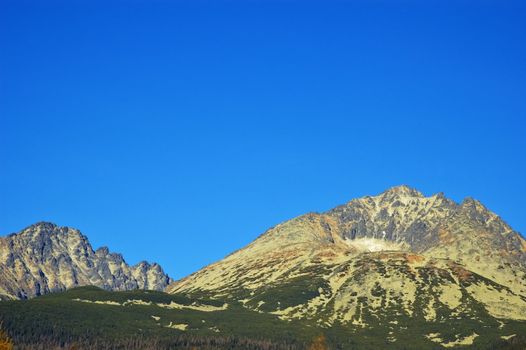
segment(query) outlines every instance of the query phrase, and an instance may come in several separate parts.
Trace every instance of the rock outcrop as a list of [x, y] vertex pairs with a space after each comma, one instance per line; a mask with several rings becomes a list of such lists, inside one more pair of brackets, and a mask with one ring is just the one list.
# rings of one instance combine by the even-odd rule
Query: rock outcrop
[[141, 262], [134, 266], [129, 266], [121, 255], [117, 253], [112, 253], [105, 246], [94, 251], [86, 236], [76, 229], [65, 227], [60, 227], [52, 223], [42, 222], [33, 225], [19, 232], [0, 239], [0, 298], [7, 299], [23, 299], [41, 295], [52, 292], [62, 291], [76, 286], [93, 285], [109, 290], [124, 290], [143, 289], [162, 290], [172, 281], [157, 263]]

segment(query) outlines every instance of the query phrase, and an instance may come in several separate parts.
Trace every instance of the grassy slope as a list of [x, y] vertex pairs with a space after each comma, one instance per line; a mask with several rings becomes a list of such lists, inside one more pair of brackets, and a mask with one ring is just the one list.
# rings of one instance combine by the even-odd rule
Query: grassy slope
[[[388, 333], [391, 329], [386, 319], [379, 319], [374, 315], [364, 315], [369, 324], [378, 324], [374, 328], [358, 330], [339, 324], [327, 329], [318, 328], [312, 321], [283, 321], [272, 315], [248, 310], [238, 304], [229, 302], [227, 310], [208, 312], [185, 309], [168, 309], [153, 305], [129, 305], [123, 306], [80, 302], [72, 299], [124, 302], [131, 300], [168, 304], [174, 302], [187, 306], [195, 302], [203, 305], [222, 306], [223, 301], [190, 299], [184, 296], [149, 291], [110, 292], [93, 287], [82, 287], [25, 301], [10, 301], [0, 302], [0, 321], [16, 341], [25, 343], [38, 342], [41, 337], [53, 337], [63, 340], [82, 338], [116, 340], [131, 337], [154, 338], [168, 343], [175, 337], [227, 337], [274, 341], [283, 344], [295, 344], [300, 350], [323, 332], [331, 348], [350, 349], [434, 349], [443, 348], [423, 337], [424, 334], [437, 332], [449, 337], [460, 333], [468, 335], [474, 331], [480, 334], [473, 347], [482, 349], [499, 348], [506, 344], [492, 345], [504, 334], [526, 334], [526, 323], [508, 322], [500, 329], [492, 318], [483, 321], [463, 320], [429, 323], [424, 322], [420, 317], [413, 318], [396, 316], [396, 310], [386, 310], [385, 318], [397, 317], [401, 327], [396, 330], [396, 343], [387, 342]], [[189, 328], [185, 331], [165, 327], [171, 322], [175, 324], [187, 324]], [[215, 348], [236, 348], [219, 345]], [[151, 316], [161, 317], [158, 322]]]
[[[97, 301], [113, 301], [121, 303], [131, 300], [168, 304], [173, 301], [179, 304], [188, 305], [195, 301], [181, 296], [151, 291], [110, 292], [93, 287], [81, 287], [62, 293], [51, 294], [26, 301], [12, 301], [0, 302], [0, 320], [15, 339], [30, 339], [55, 334], [62, 339], [72, 339], [85, 336], [103, 339], [122, 339], [132, 336], [152, 337], [166, 339], [180, 335], [218, 336], [225, 337], [232, 336], [256, 339], [277, 339], [284, 343], [297, 339], [305, 339], [301, 335], [309, 336], [310, 332], [305, 326], [298, 324], [287, 324], [273, 316], [247, 310], [238, 305], [230, 305], [226, 310], [209, 312], [185, 309], [169, 309], [151, 305], [129, 305], [123, 306], [80, 302], [72, 299], [79, 299]], [[165, 327], [171, 322], [175, 324], [187, 324], [189, 328], [185, 331]], [[196, 301], [203, 305], [222, 306], [223, 302], [213, 301]], [[158, 322], [152, 316], [161, 317]], [[220, 332], [214, 331], [219, 328]]]

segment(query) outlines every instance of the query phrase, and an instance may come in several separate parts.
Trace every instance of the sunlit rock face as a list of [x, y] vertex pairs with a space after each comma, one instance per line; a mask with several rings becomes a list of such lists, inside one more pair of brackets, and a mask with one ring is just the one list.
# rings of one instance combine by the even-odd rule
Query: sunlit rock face
[[365, 237], [391, 241], [408, 244], [412, 251], [422, 251], [436, 244], [439, 240], [437, 228], [446, 220], [456, 214], [459, 210], [460, 206], [448, 199], [442, 193], [427, 198], [419, 192], [406, 186], [400, 186], [391, 189], [377, 196], [369, 196], [354, 200], [344, 205], [335, 208], [326, 213], [337, 221], [342, 236], [352, 240]]
[[121, 255], [117, 253], [112, 253], [105, 247], [93, 250], [86, 236], [82, 235], [78, 230], [66, 227], [60, 227], [52, 223], [40, 222], [27, 228], [18, 233], [0, 238], [0, 298], [7, 299], [23, 299], [84, 285], [93, 285], [110, 290], [121, 290], [148, 289], [163, 290], [171, 281], [159, 265], [142, 262], [134, 266], [129, 266]]
[[310, 213], [279, 224], [267, 231], [246, 247], [169, 286], [167, 291], [210, 297], [228, 298], [239, 301], [247, 308], [275, 314], [284, 319], [309, 319], [323, 327], [339, 324], [360, 328], [383, 322], [393, 327], [408, 327], [404, 320], [421, 318], [422, 322], [454, 322], [459, 319], [483, 320], [526, 320], [526, 244], [523, 238], [500, 218], [477, 201], [469, 198], [458, 204], [441, 194], [426, 197], [421, 193], [406, 186], [398, 186], [378, 195], [358, 198], [324, 213]]

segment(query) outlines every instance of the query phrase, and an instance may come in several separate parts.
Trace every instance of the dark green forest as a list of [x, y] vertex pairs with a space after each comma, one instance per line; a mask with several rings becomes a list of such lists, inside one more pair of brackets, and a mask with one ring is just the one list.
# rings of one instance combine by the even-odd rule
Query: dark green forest
[[[15, 349], [212, 349], [294, 350], [299, 349], [442, 349], [440, 345], [433, 343], [421, 335], [434, 330], [447, 334], [450, 327], [447, 323], [427, 325], [419, 320], [405, 320], [410, 327], [401, 330], [396, 343], [389, 343], [381, 322], [374, 328], [363, 330], [352, 329], [344, 325], [334, 325], [330, 327], [320, 327], [313, 321], [284, 321], [274, 315], [252, 311], [229, 301], [228, 308], [220, 309], [224, 302], [219, 300], [193, 299], [183, 295], [175, 295], [151, 291], [110, 292], [94, 287], [81, 287], [65, 292], [46, 295], [29, 300], [0, 302], [0, 321], [2, 325], [4, 344], [0, 338], [0, 349], [8, 349], [11, 341]], [[526, 349], [526, 323], [508, 322], [503, 330], [489, 328], [477, 338], [471, 349]], [[217, 308], [216, 311], [203, 311], [191, 307], [197, 305]], [[500, 339], [501, 332], [518, 334], [509, 340]], [[174, 324], [188, 325], [185, 330], [169, 327]], [[179, 308], [159, 307], [171, 303], [178, 303]]]

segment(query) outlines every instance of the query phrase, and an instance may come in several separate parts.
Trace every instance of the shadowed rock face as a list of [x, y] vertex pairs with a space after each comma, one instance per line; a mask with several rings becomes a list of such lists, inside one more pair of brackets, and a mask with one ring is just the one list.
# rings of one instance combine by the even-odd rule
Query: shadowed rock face
[[159, 265], [142, 262], [134, 266], [129, 266], [120, 254], [110, 252], [105, 246], [94, 251], [86, 236], [82, 235], [78, 230], [66, 227], [60, 227], [52, 223], [42, 222], [31, 226], [19, 232], [0, 239], [0, 296], [6, 299], [10, 298], [23, 299], [84, 285], [93, 285], [110, 290], [121, 290], [144, 289], [162, 290], [172, 281], [163, 271]]
[[310, 213], [276, 225], [247, 246], [189, 276], [170, 285], [166, 291], [211, 297], [229, 298], [241, 301], [246, 308], [274, 314], [284, 319], [308, 319], [318, 323], [320, 327], [343, 324], [359, 328], [372, 327], [379, 322], [395, 325], [407, 318], [421, 317], [422, 322], [451, 322], [462, 319], [485, 319], [488, 327], [498, 319], [526, 320], [526, 241], [499, 217], [474, 199], [468, 198], [459, 204], [447, 198], [441, 193], [428, 197], [406, 186], [398, 186], [379, 195], [360, 198], [323, 213]]

